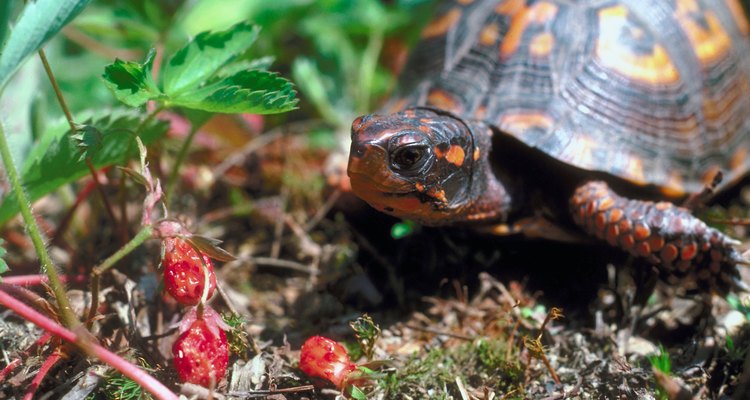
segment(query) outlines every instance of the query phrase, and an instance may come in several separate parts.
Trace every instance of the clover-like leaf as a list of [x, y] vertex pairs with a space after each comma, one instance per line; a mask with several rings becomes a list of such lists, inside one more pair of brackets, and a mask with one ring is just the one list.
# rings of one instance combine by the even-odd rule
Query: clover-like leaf
[[200, 33], [189, 43], [170, 58], [165, 64], [162, 73], [164, 92], [171, 96], [175, 96], [186, 90], [192, 89], [213, 77], [219, 70], [244, 52], [250, 47], [257, 37], [259, 29], [245, 22], [241, 22], [224, 31], [212, 32], [208, 31]]
[[[66, 184], [81, 178], [89, 173], [87, 165], [80, 157], [79, 141], [71, 140], [69, 126], [65, 123], [58, 123], [47, 130], [31, 150], [20, 170], [22, 182], [30, 198], [36, 200]], [[133, 130], [139, 126], [142, 120], [140, 115], [132, 111], [114, 110], [107, 110], [98, 115], [87, 119], [81, 118], [84, 125], [95, 127], [101, 133], [96, 146], [87, 149], [92, 163], [96, 169], [123, 163], [138, 156], [138, 150]], [[151, 143], [163, 136], [167, 130], [167, 124], [161, 121], [152, 121], [141, 129], [138, 136], [146, 144]], [[6, 196], [0, 204], [0, 225], [18, 212], [18, 207], [14, 196]]]
[[186, 92], [170, 100], [176, 105], [212, 112], [267, 114], [278, 113], [294, 109], [297, 103], [296, 92], [289, 81], [272, 72], [257, 70], [242, 71], [224, 79], [193, 91]]
[[[27, 4], [23, 10], [0, 53], [0, 92], [13, 74], [20, 66], [26, 58], [35, 52], [50, 38], [85, 8], [91, 0], [37, 0]], [[11, 1], [5, 0], [5, 4]]]
[[119, 100], [128, 105], [134, 107], [140, 106], [151, 100], [163, 97], [163, 95], [153, 80], [151, 74], [155, 53], [154, 49], [150, 50], [143, 64], [139, 63], [116, 59], [114, 63], [107, 65], [103, 76], [105, 84], [114, 94]]

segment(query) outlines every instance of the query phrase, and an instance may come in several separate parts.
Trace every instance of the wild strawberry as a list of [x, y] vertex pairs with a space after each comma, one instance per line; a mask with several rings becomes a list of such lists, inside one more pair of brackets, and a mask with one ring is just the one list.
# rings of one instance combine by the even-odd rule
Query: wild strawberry
[[[169, 293], [180, 303], [184, 305], [196, 305], [200, 301], [204, 288], [205, 277], [203, 271], [203, 266], [197, 252], [191, 245], [181, 238], [165, 238], [164, 243], [165, 252], [163, 261], [164, 271], [164, 282], [165, 290]], [[208, 299], [213, 295], [216, 285], [216, 279], [211, 261], [206, 255], [201, 253], [209, 275], [209, 288]]]
[[305, 373], [312, 377], [318, 377], [326, 379], [330, 381], [336, 386], [341, 388], [349, 375], [353, 371], [357, 369], [356, 365], [352, 363], [344, 346], [333, 340], [320, 336], [313, 336], [304, 343], [301, 349], [299, 368]]
[[205, 387], [216, 386], [225, 374], [228, 363], [228, 349], [227, 338], [221, 324], [217, 323], [215, 319], [221, 319], [213, 310], [207, 309], [211, 313], [207, 313], [201, 318], [196, 318], [194, 314], [186, 316], [186, 321], [193, 321], [181, 334], [173, 345], [172, 352], [174, 357], [173, 362], [181, 381], [201, 385]]

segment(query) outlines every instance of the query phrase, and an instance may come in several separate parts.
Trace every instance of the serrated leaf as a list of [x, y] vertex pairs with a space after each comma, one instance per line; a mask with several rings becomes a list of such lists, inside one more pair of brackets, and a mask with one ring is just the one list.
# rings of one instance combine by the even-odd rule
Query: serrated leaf
[[[2, 274], [8, 271], [8, 267], [7, 264], [3, 258], [6, 254], [6, 250], [3, 248], [4, 242], [4, 240], [0, 238], [0, 274]], [[2, 280], [0, 276], [0, 281]]]
[[186, 240], [203, 252], [210, 258], [225, 262], [236, 260], [236, 257], [218, 246], [222, 241], [215, 239], [199, 235], [192, 235], [186, 239]]
[[150, 100], [157, 99], [163, 96], [163, 95], [153, 80], [151, 72], [155, 55], [155, 50], [151, 48], [143, 64], [116, 59], [114, 63], [106, 66], [103, 77], [105, 84], [113, 93], [117, 99], [130, 106], [135, 107], [141, 106]]
[[178, 95], [183, 91], [193, 89], [207, 81], [213, 76], [224, 66], [246, 51], [256, 39], [259, 29], [245, 22], [241, 22], [224, 31], [213, 32], [209, 31], [200, 33], [189, 43], [175, 54], [165, 63], [162, 73], [162, 77], [164, 92], [173, 97]]
[[[65, 123], [59, 123], [48, 129], [31, 150], [20, 170], [23, 184], [31, 200], [36, 200], [64, 185], [81, 178], [89, 173], [86, 163], [77, 157], [79, 151], [74, 140], [70, 138], [69, 126]], [[102, 110], [100, 115], [89, 118], [76, 118], [84, 121], [85, 125], [95, 126], [102, 134], [102, 143], [91, 159], [93, 165], [97, 169], [112, 165], [122, 164], [127, 160], [139, 157], [133, 131], [141, 122], [141, 118], [136, 112], [121, 110]], [[146, 145], [162, 137], [166, 132], [168, 125], [161, 121], [153, 121], [143, 128], [139, 136]], [[14, 196], [6, 196], [0, 205], [0, 225], [18, 212], [18, 206]]]
[[294, 109], [298, 101], [295, 97], [296, 93], [291, 82], [271, 72], [258, 70], [251, 71], [241, 71], [234, 75], [199, 89], [183, 93], [179, 96], [169, 99], [172, 104], [184, 107], [219, 113], [241, 113], [268, 114], [284, 112]]
[[35, 52], [50, 38], [85, 8], [91, 0], [37, 0], [26, 5], [12, 31], [0, 55], [0, 92], [4, 88], [10, 78], [26, 58]]

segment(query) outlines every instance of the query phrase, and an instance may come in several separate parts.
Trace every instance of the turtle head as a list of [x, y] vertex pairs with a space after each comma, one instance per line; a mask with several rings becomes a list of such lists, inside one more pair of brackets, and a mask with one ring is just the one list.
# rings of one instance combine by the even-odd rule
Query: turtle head
[[510, 201], [504, 189], [492, 173], [487, 156], [491, 145], [491, 130], [484, 123], [472, 122], [468, 123], [450, 113], [434, 109], [416, 108], [389, 115], [369, 115], [357, 118], [352, 124], [352, 141], [348, 169], [353, 192], [378, 210], [402, 218], [411, 219], [426, 225], [442, 225], [451, 223], [505, 219]]

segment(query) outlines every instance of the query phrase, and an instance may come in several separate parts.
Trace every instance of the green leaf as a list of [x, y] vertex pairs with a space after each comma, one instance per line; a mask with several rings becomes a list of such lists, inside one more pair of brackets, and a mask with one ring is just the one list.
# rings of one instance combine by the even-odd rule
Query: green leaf
[[114, 63], [106, 66], [103, 76], [106, 85], [114, 94], [117, 99], [130, 106], [135, 107], [141, 106], [150, 100], [157, 99], [163, 96], [163, 95], [154, 82], [151, 75], [155, 53], [154, 49], [150, 49], [144, 64], [116, 59]]
[[0, 50], [7, 36], [9, 25], [11, 11], [12, 1], [6, 1], [4, 2], [0, 2]]
[[356, 386], [351, 386], [351, 391], [350, 395], [353, 399], [358, 400], [367, 400], [367, 396], [366, 395], [361, 389]]
[[258, 28], [245, 22], [241, 22], [224, 31], [214, 32], [209, 31], [200, 33], [189, 43], [175, 54], [165, 63], [163, 71], [163, 82], [164, 92], [171, 96], [175, 96], [186, 90], [190, 90], [213, 77], [221, 68], [249, 49], [256, 38], [259, 30]]
[[[7, 264], [3, 258], [6, 254], [6, 250], [3, 248], [4, 242], [4, 240], [0, 238], [0, 274], [7, 272], [9, 268], [8, 268]], [[0, 281], [2, 281], [1, 277]]]
[[170, 99], [171, 104], [211, 112], [228, 113], [243, 113], [266, 114], [285, 112], [294, 109], [297, 103], [292, 83], [275, 73], [257, 70], [239, 72], [234, 75], [195, 90], [185, 92], [178, 96]]
[[26, 5], [12, 31], [0, 55], [0, 90], [4, 88], [10, 78], [26, 58], [35, 52], [49, 39], [86, 7], [91, 0], [37, 0]]
[[393, 239], [401, 239], [410, 235], [413, 234], [417, 227], [416, 223], [410, 220], [404, 220], [404, 221], [396, 223], [392, 226], [391, 231], [391, 235]]
[[[81, 178], [89, 173], [86, 163], [78, 157], [80, 151], [75, 140], [72, 140], [67, 123], [60, 123], [49, 128], [31, 150], [20, 171], [23, 184], [31, 200], [36, 200], [66, 184]], [[142, 122], [137, 112], [121, 110], [103, 110], [100, 115], [86, 119], [80, 117], [75, 119], [84, 120], [84, 125], [96, 127], [101, 134], [96, 150], [90, 153], [93, 165], [97, 169], [116, 164], [124, 164], [127, 160], [139, 157], [133, 130]], [[142, 129], [139, 136], [144, 144], [149, 144], [162, 137], [166, 132], [168, 125], [160, 121], [152, 121]], [[0, 225], [19, 212], [14, 196], [6, 196], [0, 205]]]

